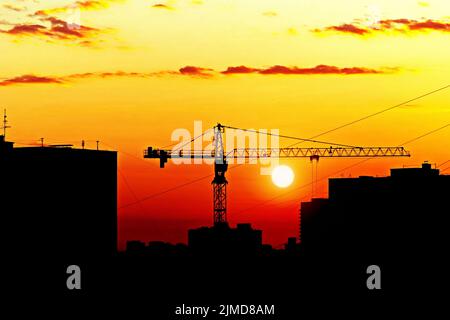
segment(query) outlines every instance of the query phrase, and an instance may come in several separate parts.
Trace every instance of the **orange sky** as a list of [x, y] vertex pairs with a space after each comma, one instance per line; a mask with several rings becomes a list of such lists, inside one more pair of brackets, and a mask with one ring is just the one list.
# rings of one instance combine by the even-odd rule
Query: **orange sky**
[[[446, 1], [368, 1], [230, 0], [164, 1], [124, 0], [70, 1], [0, 0], [0, 107], [7, 107], [11, 126], [7, 138], [23, 144], [33, 143], [43, 136], [48, 143], [88, 141], [87, 147], [95, 147], [95, 140], [100, 140], [103, 148], [119, 150], [119, 207], [211, 173], [210, 166], [176, 166], [171, 164], [161, 171], [156, 161], [142, 159], [142, 151], [148, 146], [169, 145], [171, 132], [179, 127], [193, 130], [193, 120], [202, 120], [205, 128], [220, 122], [237, 127], [279, 129], [281, 134], [308, 137], [449, 84], [450, 64], [450, 4]], [[276, 245], [297, 234], [299, 199], [309, 199], [310, 191], [311, 170], [309, 160], [281, 161], [292, 167], [296, 175], [293, 186], [281, 190], [272, 184], [269, 176], [260, 176], [258, 167], [252, 164], [229, 170], [229, 219], [231, 223], [250, 222], [264, 230], [264, 240]], [[120, 209], [119, 216], [121, 243], [128, 238], [186, 241], [186, 228], [212, 223], [212, 199], [210, 177], [184, 188]], [[450, 94], [446, 90], [324, 136], [320, 139], [355, 145], [396, 145], [448, 123], [450, 118]], [[387, 175], [390, 166], [419, 165], [424, 159], [439, 164], [449, 159], [450, 130], [446, 129], [406, 146], [414, 156], [410, 158], [372, 160], [337, 175]], [[325, 177], [358, 161], [354, 159], [322, 159], [319, 164], [319, 176]], [[326, 183], [322, 183], [317, 196], [326, 196]], [[281, 140], [281, 145], [289, 145], [290, 141]]]

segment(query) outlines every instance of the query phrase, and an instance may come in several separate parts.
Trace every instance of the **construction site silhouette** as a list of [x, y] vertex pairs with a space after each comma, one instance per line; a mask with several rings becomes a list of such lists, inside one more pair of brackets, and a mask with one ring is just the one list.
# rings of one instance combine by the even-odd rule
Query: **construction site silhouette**
[[[448, 209], [448, 196], [450, 192], [450, 176], [442, 174], [428, 162], [417, 168], [396, 168], [386, 177], [329, 178], [328, 198], [316, 198], [300, 204], [300, 231], [298, 236], [287, 239], [284, 249], [276, 248], [262, 242], [262, 230], [257, 230], [247, 223], [239, 224], [234, 228], [224, 221], [188, 231], [188, 244], [171, 244], [156, 240], [146, 244], [138, 239], [128, 242], [125, 252], [117, 252], [117, 152], [73, 148], [69, 146], [42, 146], [18, 148], [0, 136], [0, 161], [2, 184], [0, 199], [5, 226], [20, 230], [20, 234], [8, 233], [7, 251], [12, 257], [4, 263], [16, 290], [29, 290], [29, 282], [21, 277], [30, 265], [43, 276], [35, 281], [34, 289], [43, 287], [67, 295], [110, 294], [114, 292], [128, 292], [132, 295], [148, 291], [162, 299], [177, 301], [183, 297], [211, 298], [209, 292], [214, 292], [214, 298], [228, 297], [227, 292], [234, 292], [233, 298], [249, 297], [279, 300], [288, 299], [288, 287], [318, 294], [326, 288], [332, 291], [344, 288], [356, 292], [368, 292], [365, 283], [367, 265], [378, 264], [385, 272], [382, 283], [392, 291], [419, 288], [418, 284], [410, 282], [417, 270], [430, 272], [426, 280], [431, 284], [437, 281], [437, 270], [444, 266], [448, 230], [444, 222]], [[65, 289], [65, 267], [75, 263], [84, 271], [83, 288], [78, 294]], [[25, 261], [21, 268], [13, 261]]]

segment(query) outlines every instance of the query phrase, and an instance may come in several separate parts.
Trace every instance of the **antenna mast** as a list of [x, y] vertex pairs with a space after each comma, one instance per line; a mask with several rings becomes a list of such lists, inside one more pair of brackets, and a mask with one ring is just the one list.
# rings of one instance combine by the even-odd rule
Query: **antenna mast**
[[7, 120], [7, 116], [6, 109], [4, 109], [3, 124], [2, 128], [3, 130], [3, 136], [5, 141], [6, 139], [6, 130], [7, 128], [11, 128], [12, 127], [7, 125], [8, 121]]

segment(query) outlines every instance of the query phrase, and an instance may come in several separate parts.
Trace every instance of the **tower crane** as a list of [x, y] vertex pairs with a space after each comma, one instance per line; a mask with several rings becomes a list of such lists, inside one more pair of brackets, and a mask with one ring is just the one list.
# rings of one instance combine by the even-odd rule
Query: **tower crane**
[[[229, 151], [225, 152], [223, 144], [223, 137], [226, 128], [230, 129], [246, 131], [252, 131], [254, 130], [243, 129], [222, 125], [219, 122], [214, 128], [214, 149], [210, 150], [194, 150], [184, 155], [182, 150], [154, 149], [150, 146], [144, 152], [144, 158], [155, 159], [160, 159], [160, 168], [164, 168], [165, 163], [170, 159], [178, 158], [205, 159], [214, 159], [214, 179], [212, 180], [213, 192], [213, 217], [214, 225], [218, 225], [227, 223], [227, 186], [228, 182], [225, 176], [228, 168], [227, 159], [240, 159], [277, 158], [308, 158], [312, 161], [321, 158], [354, 158], [401, 157], [409, 157], [410, 153], [403, 147], [358, 147], [339, 144], [331, 144], [336, 147], [315, 147], [303, 148], [295, 147], [273, 148], [236, 148]], [[321, 143], [326, 143], [322, 141], [296, 138], [300, 140]]]

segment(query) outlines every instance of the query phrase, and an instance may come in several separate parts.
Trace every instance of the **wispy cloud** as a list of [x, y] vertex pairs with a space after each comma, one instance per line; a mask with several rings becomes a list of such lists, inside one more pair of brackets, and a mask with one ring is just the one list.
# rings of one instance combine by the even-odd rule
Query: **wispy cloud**
[[139, 72], [113, 71], [115, 72], [90, 72], [70, 74], [62, 76], [43, 76], [30, 74], [7, 78], [3, 80], [0, 80], [0, 86], [6, 87], [7, 86], [30, 84], [69, 84], [74, 82], [74, 81], [86, 79], [96, 79], [119, 78], [147, 78], [171, 75], [184, 75], [178, 71], [169, 71], [147, 72], [148, 73]]
[[223, 74], [242, 74], [257, 73], [262, 69], [258, 69], [249, 67], [242, 65], [240, 66], [233, 66], [229, 67], [224, 71], [220, 72]]
[[99, 10], [107, 8], [112, 4], [122, 2], [124, 1], [114, 0], [87, 0], [85, 1], [77, 1], [76, 4], [81, 10]]
[[83, 11], [98, 10], [109, 8], [111, 4], [122, 2], [122, 0], [85, 0], [83, 1], [77, 1], [72, 4], [64, 6], [47, 9], [39, 10], [35, 12], [35, 15], [52, 15], [69, 12], [77, 10]]
[[31, 75], [24, 75], [20, 76], [0, 81], [0, 86], [10, 86], [20, 84], [61, 84], [63, 83], [60, 79], [51, 77], [46, 77]]
[[274, 17], [278, 16], [278, 13], [275, 11], [265, 11], [267, 12], [263, 12], [262, 15], [268, 17]]
[[0, 19], [0, 25], [8, 26], [12, 26], [16, 25], [15, 23], [2, 19]]
[[418, 1], [418, 5], [422, 7], [428, 7], [431, 5], [427, 2], [423, 1]]
[[63, 82], [65, 81], [69, 81], [73, 79], [79, 79], [100, 78], [114, 78], [127, 77], [144, 78], [148, 78], [150, 77], [159, 75], [164, 74], [164, 72], [150, 73], [130, 72], [120, 71], [117, 71], [113, 72], [91, 72], [75, 74], [68, 75], [60, 78]]
[[155, 76], [158, 74], [150, 73], [127, 72], [121, 71], [116, 71], [114, 72], [92, 72], [73, 74], [62, 76], [40, 76], [29, 74], [31, 75], [24, 75], [10, 78], [0, 81], [0, 86], [7, 86], [29, 84], [67, 84], [72, 82], [76, 80], [84, 79], [97, 78], [110, 78], [131, 77], [146, 78], [151, 76]]
[[336, 66], [322, 65], [318, 65], [314, 67], [310, 68], [300, 68], [295, 66], [291, 67], [279, 65], [269, 67], [260, 69], [258, 68], [253, 68], [245, 66], [229, 67], [224, 71], [220, 72], [223, 74], [244, 74], [255, 73], [265, 75], [274, 75], [278, 74], [293, 75], [306, 75], [329, 74], [347, 75], [360, 74], [380, 74], [393, 72], [391, 71], [389, 72], [383, 68], [378, 70], [369, 68], [359, 67], [352, 67], [340, 68]]
[[399, 68], [387, 68], [375, 69], [360, 67], [354, 67], [340, 68], [335, 66], [321, 65], [310, 68], [289, 67], [287, 66], [277, 65], [266, 68], [254, 68], [242, 65], [240, 66], [231, 66], [223, 71], [219, 71], [209, 68], [190, 66], [183, 67], [176, 71], [172, 70], [165, 70], [153, 72], [136, 72], [124, 71], [102, 72], [93, 72], [77, 73], [60, 76], [46, 76], [29, 74], [7, 78], [0, 81], [0, 86], [4, 87], [8, 86], [28, 84], [68, 84], [73, 83], [79, 80], [88, 79], [130, 78], [139, 78], [143, 79], [155, 77], [172, 76], [184, 76], [196, 78], [212, 79], [216, 76], [225, 76], [237, 74], [282, 75], [325, 75], [329, 74], [342, 75], [369, 74], [387, 74], [397, 72]]
[[150, 7], [157, 9], [171, 10], [175, 10], [175, 8], [169, 5], [161, 3], [157, 3], [159, 4], [155, 4]]
[[204, 77], [210, 77], [214, 74], [211, 74], [215, 71], [212, 69], [200, 67], [192, 66], [186, 66], [184, 67], [179, 69], [180, 74], [185, 75], [197, 76]]
[[369, 30], [363, 27], [359, 27], [355, 25], [351, 24], [343, 24], [341, 25], [328, 27], [323, 30], [316, 30], [320, 32], [325, 31], [334, 31], [346, 33], [351, 33], [359, 35], [363, 35], [369, 33]]
[[352, 34], [360, 36], [387, 33], [408, 33], [429, 31], [450, 32], [450, 25], [449, 21], [443, 20], [444, 21], [429, 19], [424, 20], [404, 19], [384, 19], [386, 20], [381, 20], [367, 26], [359, 22], [328, 26], [324, 28], [311, 30], [314, 32], [319, 33], [327, 33], [331, 32]]
[[8, 10], [14, 11], [17, 12], [22, 12], [27, 10], [28, 9], [24, 6], [20, 6], [12, 4], [3, 4], [2, 7]]
[[1, 33], [13, 36], [28, 37], [32, 36], [45, 39], [60, 40], [65, 40], [76, 41], [77, 44], [81, 44], [86, 43], [86, 40], [100, 33], [100, 30], [90, 27], [79, 25], [73, 25], [54, 17], [46, 17], [41, 20], [42, 24], [23, 24], [15, 25], [7, 30], [0, 30]]
[[[100, 36], [108, 33], [112, 29], [98, 28], [81, 24], [81, 12], [91, 10], [100, 10], [108, 8], [111, 4], [124, 2], [126, 0], [78, 0], [68, 4], [38, 10], [34, 9], [31, 13], [23, 7], [6, 4], [2, 7], [17, 11], [27, 11], [26, 13], [21, 12], [18, 18], [14, 19], [14, 23], [4, 20], [0, 21], [0, 34], [23, 38], [32, 37], [52, 43], [61, 42], [61, 43], [78, 45], [87, 47], [98, 48], [105, 40]], [[45, 3], [32, 0], [36, 3], [32, 7], [43, 5]]]
[[21, 23], [1, 23], [5, 26], [9, 27], [0, 29], [0, 34], [23, 38], [32, 37], [50, 42], [63, 41], [61, 42], [90, 47], [97, 47], [99, 41], [95, 41], [99, 36], [108, 31], [83, 25], [80, 24], [79, 19], [69, 20], [73, 17], [67, 17], [69, 21], [55, 16], [49, 15], [42, 11], [38, 11], [28, 17], [35, 19], [33, 22]]

